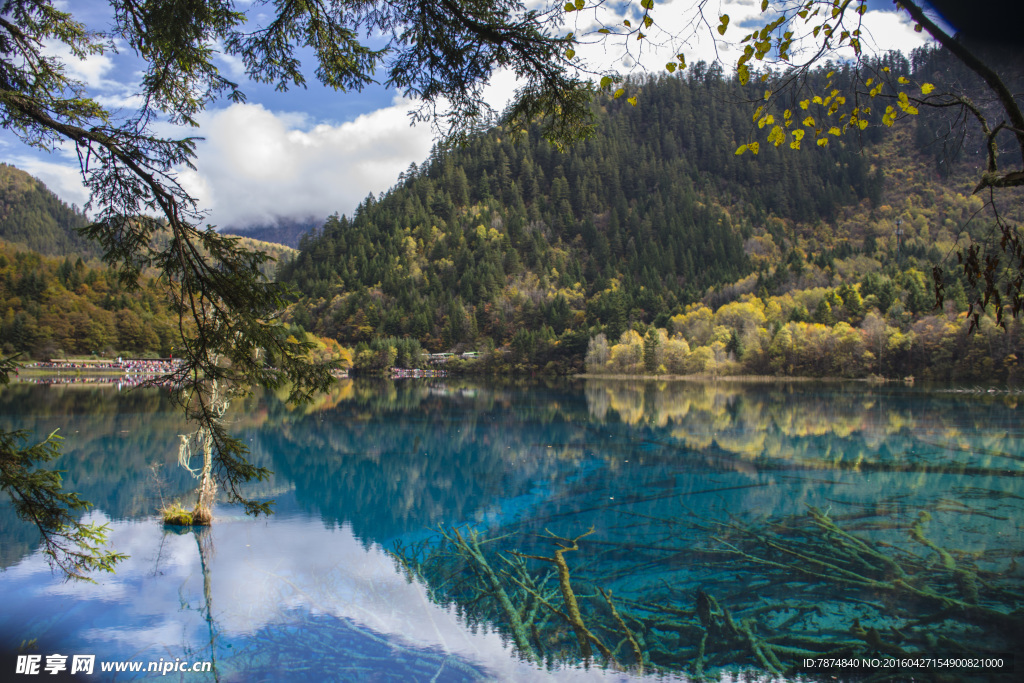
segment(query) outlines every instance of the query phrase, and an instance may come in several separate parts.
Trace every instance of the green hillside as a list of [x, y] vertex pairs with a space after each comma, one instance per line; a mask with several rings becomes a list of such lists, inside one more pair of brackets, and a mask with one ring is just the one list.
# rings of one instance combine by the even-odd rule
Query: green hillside
[[0, 162], [0, 239], [18, 245], [47, 256], [64, 256], [73, 255], [87, 260], [101, 255], [98, 246], [76, 233], [76, 229], [88, 224], [88, 218], [80, 209], [68, 206], [46, 187], [42, 182], [16, 167]]
[[[735, 156], [736, 146], [757, 136], [749, 114], [761, 91], [742, 87], [718, 69], [698, 63], [682, 74], [626, 84], [629, 93], [639, 93], [639, 107], [604, 95], [594, 102], [598, 130], [593, 138], [561, 152], [531, 130], [519, 138], [497, 129], [455, 149], [438, 148], [422, 166], [412, 166], [383, 198], [370, 197], [349, 217], [331, 216], [320, 231], [300, 242], [301, 255], [278, 274], [306, 296], [291, 314], [301, 327], [352, 345], [408, 336], [432, 352], [457, 348], [500, 349], [484, 363], [491, 369], [581, 370], [588, 340], [601, 333], [612, 347], [627, 332], [659, 328], [681, 337], [670, 321], [703, 305], [711, 313], [731, 302], [757, 300], [762, 309], [772, 297], [781, 312], [767, 324], [768, 344], [787, 322], [832, 326], [841, 322], [858, 330], [871, 312], [900, 335], [901, 352], [860, 357], [849, 374], [902, 375], [929, 362], [915, 347], [911, 327], [929, 316], [947, 316], [954, 330], [975, 290], [959, 277], [953, 257], [957, 240], [983, 239], [992, 226], [972, 217], [982, 205], [970, 192], [977, 179], [977, 139], [968, 135], [956, 149], [937, 135], [942, 123], [933, 113], [890, 129], [874, 117], [859, 138], [796, 151], [763, 145], [759, 155]], [[797, 361], [772, 364], [763, 352], [757, 362], [743, 363], [743, 330], [725, 329], [723, 345], [736, 336], [726, 357], [733, 371], [836, 374], [833, 365]], [[922, 49], [909, 60], [890, 55], [882, 62], [897, 76], [925, 72], [936, 82], [966, 78], [941, 52]], [[829, 65], [809, 77], [842, 88], [851, 75], [846, 67]], [[935, 265], [943, 266], [947, 308], [935, 311], [931, 275]], [[1016, 338], [1000, 345], [997, 364], [1017, 349]], [[859, 296], [863, 305], [841, 303], [840, 288], [850, 300]], [[675, 366], [705, 371], [707, 363]], [[837, 310], [828, 316], [822, 300]]]
[[[175, 346], [179, 330], [163, 286], [152, 276], [144, 274], [138, 290], [125, 289], [115, 274], [99, 261], [100, 249], [75, 231], [89, 221], [83, 212], [66, 205], [39, 180], [10, 165], [0, 164], [0, 350], [3, 354], [22, 353], [35, 358], [52, 358], [66, 354], [147, 355], [167, 356]], [[266, 252], [275, 260], [263, 265], [269, 277], [279, 265], [290, 261], [297, 252], [290, 247], [239, 237], [242, 247]], [[158, 242], [168, 237], [158, 232], [153, 239]]]
[[[763, 145], [760, 154], [735, 155], [737, 145], [758, 136], [749, 104], [761, 94], [700, 63], [679, 74], [625, 84], [640, 105], [602, 95], [593, 104], [598, 131], [590, 140], [560, 151], [531, 131], [492, 130], [457, 148], [437, 148], [422, 166], [412, 165], [389, 192], [367, 198], [351, 217], [335, 215], [299, 241], [301, 250], [243, 239], [245, 246], [272, 254], [266, 272], [297, 288], [302, 299], [286, 313], [299, 335], [307, 332], [353, 346], [356, 369], [417, 364], [420, 351], [482, 350], [472, 368], [491, 372], [710, 373], [919, 376], [946, 379], [1011, 378], [1024, 352], [1019, 325], [1012, 321], [1004, 331], [983, 318], [981, 335], [968, 335], [964, 312], [978, 289], [959, 275], [954, 256], [959, 245], [991, 236], [980, 197], [970, 194], [978, 176], [980, 136], [942, 137], [943, 123], [933, 111], [890, 129], [874, 120], [859, 138], [796, 151]], [[165, 353], [172, 343], [166, 305], [148, 281], [141, 294], [121, 291], [73, 229], [87, 220], [30, 176], [6, 164], [0, 167], [0, 237], [9, 245], [0, 250], [0, 345], [38, 355], [103, 349]], [[927, 73], [932, 81], [953, 80], [970, 90], [969, 77], [941, 52], [923, 49], [910, 60], [890, 56], [884, 63], [897, 75]], [[1021, 192], [1001, 194], [1003, 215], [1015, 222], [1024, 217]], [[946, 304], [936, 309], [931, 277], [934, 266], [942, 267]], [[851, 75], [841, 66], [809, 75], [842, 85]], [[34, 244], [57, 259], [27, 251]]]
[[643, 90], [640, 107], [605, 97], [595, 102], [599, 129], [593, 138], [561, 153], [541, 139], [536, 129], [519, 140], [498, 129], [454, 150], [437, 150], [422, 167], [412, 167], [382, 200], [368, 198], [351, 217], [331, 217], [318, 234], [300, 243], [301, 255], [279, 275], [308, 296], [308, 314], [297, 312], [299, 321], [344, 342], [359, 342], [378, 334], [414, 336], [434, 350], [488, 338], [500, 346], [519, 330], [549, 327], [557, 334], [599, 324], [615, 335], [635, 321], [649, 322], [701, 297], [709, 288], [737, 280], [752, 271], [755, 265], [745, 246], [772, 215], [803, 222], [834, 219], [841, 208], [880, 195], [881, 176], [856, 149], [839, 147], [824, 154], [786, 154], [768, 149], [756, 159], [735, 159], [733, 149], [752, 124], [740, 102], [745, 91], [716, 70], [696, 65], [685, 78], [665, 77], [630, 88]]

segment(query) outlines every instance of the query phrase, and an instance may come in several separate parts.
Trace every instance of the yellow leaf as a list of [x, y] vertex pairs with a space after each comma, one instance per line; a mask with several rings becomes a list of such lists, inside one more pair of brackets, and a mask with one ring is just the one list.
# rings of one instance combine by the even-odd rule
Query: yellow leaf
[[815, 95], [812, 101], [817, 104], [821, 105], [823, 102], [820, 96], [819, 95]]
[[670, 62], [666, 64], [666, 69], [667, 69], [669, 73], [674, 73], [675, 69], [676, 71], [677, 66], [675, 62]]
[[631, 97], [626, 100], [630, 104], [635, 107], [637, 104], [637, 99], [636, 95]]
[[800, 149], [800, 144], [801, 146], [800, 140], [796, 139], [791, 142], [790, 143], [790, 148], [796, 150]]
[[614, 100], [620, 97], [625, 94], [625, 92], [623, 88], [619, 88], [621, 89], [616, 90], [613, 96]]
[[759, 143], [757, 142], [753, 142], [748, 145], [749, 150], [756, 156], [759, 152]]
[[583, 9], [585, 4], [585, 0], [575, 0], [575, 7], [578, 11]]
[[829, 129], [828, 133], [836, 136], [839, 136], [841, 133], [840, 129], [834, 126]]
[[761, 7], [761, 11], [763, 12], [767, 9], [769, 4], [768, 0], [762, 0]]
[[575, 7], [572, 3], [568, 3], [564, 6], [564, 10], [567, 12], [571, 12], [575, 11]]
[[797, 129], [792, 132], [792, 136], [798, 141], [802, 139], [805, 135], [805, 131], [801, 129]]
[[571, 59], [575, 56], [575, 51], [571, 48], [570, 48], [566, 50], [565, 55], [567, 59]]
[[623, 21], [624, 26], [629, 27], [633, 26], [632, 25], [631, 23], [628, 19]]
[[792, 117], [792, 113], [790, 109], [785, 109], [783, 114], [783, 118], [787, 120], [791, 118]]
[[890, 67], [887, 66], [883, 66], [881, 70], [886, 73], [890, 72]]
[[799, 103], [801, 108], [802, 109], [807, 110], [809, 106], [810, 102], [811, 101], [806, 99], [804, 100], [803, 100]]
[[643, 19], [643, 23], [645, 28], [649, 28], [653, 24], [653, 20], [649, 15], [645, 15]]
[[815, 126], [815, 121], [813, 117], [809, 116], [807, 116], [802, 122], [804, 126], [811, 127]]
[[924, 83], [921, 87], [921, 92], [926, 95], [931, 93], [935, 87], [933, 84], [928, 83]]
[[747, 151], [748, 147], [748, 145], [744, 144], [737, 148], [734, 154], [738, 156], [741, 155]]
[[720, 35], [724, 35], [727, 29], [730, 19], [728, 14], [725, 14], [720, 17], [720, 24], [717, 28], [717, 30]]
[[909, 78], [908, 80], [905, 76], [901, 76], [897, 79], [900, 84], [905, 84], [909, 83]]
[[873, 78], [868, 78], [865, 82], [865, 86], [871, 86], [874, 80]]
[[868, 125], [868, 121], [866, 120], [860, 120], [858, 123], [860, 130], [865, 130]]
[[601, 89], [605, 89], [611, 85], [613, 81], [612, 77], [607, 76], [603, 76], [600, 81], [600, 85]]
[[922, 32], [923, 28], [921, 24], [915, 24], [914, 29], [914, 31], [919, 33]]
[[764, 100], [769, 100], [771, 96], [772, 92], [771, 90], [765, 90], [764, 95]]
[[824, 137], [817, 139], [817, 145], [820, 147], [826, 147], [828, 144], [828, 139]]
[[739, 81], [741, 85], [746, 85], [749, 81], [749, 67], [745, 64], [741, 64], [737, 70], [737, 76]]

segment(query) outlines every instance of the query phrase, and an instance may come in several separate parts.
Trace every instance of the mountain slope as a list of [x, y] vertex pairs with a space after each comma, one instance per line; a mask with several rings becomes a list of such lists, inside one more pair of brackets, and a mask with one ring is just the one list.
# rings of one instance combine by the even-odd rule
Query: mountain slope
[[23, 246], [38, 253], [49, 256], [80, 256], [87, 260], [100, 255], [99, 247], [79, 234], [74, 230], [88, 224], [88, 218], [77, 208], [69, 207], [47, 188], [42, 182], [16, 167], [0, 162], [0, 239]]
[[615, 336], [635, 321], [646, 322], [675, 312], [707, 291], [751, 273], [755, 265], [745, 247], [772, 215], [790, 222], [832, 220], [840, 209], [880, 195], [882, 177], [855, 148], [837, 145], [829, 151], [795, 154], [766, 149], [756, 158], [736, 158], [733, 152], [752, 126], [746, 107], [737, 105], [751, 94], [713, 68], [697, 65], [684, 77], [663, 77], [627, 87], [642, 91], [640, 106], [632, 107], [625, 100], [601, 97], [594, 103], [598, 131], [593, 138], [561, 153], [531, 130], [518, 142], [507, 131], [495, 130], [452, 150], [437, 149], [423, 167], [412, 167], [382, 200], [368, 199], [351, 218], [333, 216], [319, 233], [303, 242], [301, 255], [280, 276], [308, 296], [295, 321], [345, 342], [357, 342], [378, 335], [413, 335], [433, 351], [489, 339], [497, 345], [508, 343], [518, 331], [548, 328], [553, 335], [600, 325]]

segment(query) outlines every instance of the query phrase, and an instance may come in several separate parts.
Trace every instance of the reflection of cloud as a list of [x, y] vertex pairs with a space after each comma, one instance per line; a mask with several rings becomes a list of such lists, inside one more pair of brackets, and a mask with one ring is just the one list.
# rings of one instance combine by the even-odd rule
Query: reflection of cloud
[[[349, 632], [387, 642], [392, 651], [414, 659], [418, 651], [428, 650], [483, 666], [497, 681], [537, 680], [539, 671], [516, 657], [500, 635], [485, 628], [468, 629], [454, 610], [431, 603], [425, 587], [398, 572], [392, 559], [376, 545], [366, 547], [355, 538], [348, 526], [329, 531], [316, 518], [276, 518], [271, 522], [222, 517], [212, 527], [213, 538], [204, 560], [209, 570], [213, 610], [220, 642], [217, 665], [226, 673], [246, 663], [223, 657], [224, 644], [231, 642], [238, 653], [254, 633], [292, 622], [303, 615], [329, 615], [353, 625]], [[17, 616], [28, 633], [35, 619], [49, 620], [68, 611], [70, 601], [76, 601], [74, 610], [85, 617], [55, 623], [50, 633], [68, 628], [61, 641], [63, 647], [97, 654], [98, 659], [152, 659], [180, 654], [182, 646], [194, 648], [190, 656], [202, 660], [209, 637], [200, 611], [205, 606], [199, 550], [194, 534], [163, 533], [154, 519], [112, 524], [111, 542], [116, 551], [132, 553], [113, 576], [100, 575], [98, 585], [63, 584], [51, 576], [38, 553], [0, 576], [0, 592], [9, 597], [5, 613]], [[550, 677], [559, 680], [631, 680], [627, 674], [593, 670], [555, 670]], [[312, 644], [294, 643], [295, 648], [314, 648]]]

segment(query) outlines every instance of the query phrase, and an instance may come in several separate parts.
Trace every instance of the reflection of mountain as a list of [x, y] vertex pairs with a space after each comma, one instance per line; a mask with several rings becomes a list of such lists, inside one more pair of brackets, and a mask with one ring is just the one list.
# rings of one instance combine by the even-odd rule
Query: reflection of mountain
[[478, 521], [499, 510], [503, 501], [529, 494], [540, 486], [556, 488], [574, 471], [572, 466], [585, 450], [587, 434], [584, 424], [564, 420], [562, 406], [571, 406], [580, 417], [585, 408], [578, 394], [552, 403], [549, 393], [538, 391], [531, 393], [487, 390], [464, 392], [446, 385], [396, 384], [380, 382], [341, 389], [352, 396], [321, 411], [305, 415], [294, 413], [279, 420], [272, 416], [260, 431], [260, 447], [273, 454], [273, 470], [294, 482], [299, 503], [318, 510], [328, 524], [350, 523], [358, 537], [380, 542], [444, 522]]
[[[508, 524], [518, 518], [539, 533], [548, 525], [569, 536], [600, 520], [608, 506], [676, 516], [688, 510], [739, 509], [764, 517], [801, 511], [807, 502], [827, 507], [829, 500], [867, 500], [883, 489], [940, 499], [951, 485], [1015, 493], [1024, 446], [1017, 431], [990, 425], [1013, 425], [1016, 411], [1011, 399], [927, 393], [903, 388], [811, 384], [763, 385], [589, 381], [585, 383], [479, 385], [454, 381], [406, 382], [344, 381], [312, 405], [289, 410], [272, 394], [235, 402], [229, 414], [233, 429], [251, 449], [253, 458], [276, 472], [274, 480], [250, 489], [251, 495], [272, 496], [293, 488], [297, 505], [321, 516], [328, 525], [349, 524], [363, 541], [383, 542], [442, 523]], [[65, 485], [114, 519], [152, 515], [161, 497], [181, 496], [195, 484], [176, 463], [177, 438], [186, 428], [163, 391], [15, 385], [0, 391], [0, 428], [29, 427], [40, 437], [59, 427], [65, 438]], [[34, 530], [0, 508], [5, 566], [35, 544]], [[151, 474], [152, 464], [162, 464], [163, 491]]]
[[1015, 397], [968, 396], [870, 385], [796, 383], [778, 384], [588, 381], [585, 388], [590, 415], [601, 421], [616, 418], [639, 429], [659, 432], [659, 440], [697, 450], [716, 448], [730, 454], [757, 461], [762, 466], [797, 466], [801, 468], [948, 472], [998, 470], [1010, 469], [1020, 475], [1024, 441], [1018, 433], [991, 429], [993, 419], [1010, 419], [1018, 404]]
[[[518, 611], [539, 604], [516, 587], [547, 582], [543, 599], [562, 604], [549, 562], [516, 563], [510, 549], [549, 559], [556, 548], [547, 532], [581, 541], [566, 557], [585, 618], [611, 646], [623, 638], [599, 587], [613, 591], [619, 609], [656, 661], [672, 669], [691, 667], [702, 650], [719, 665], [760, 665], [754, 644], [767, 643], [781, 653], [870, 646], [872, 629], [907, 636], [901, 647], [923, 653], [933, 631], [963, 643], [959, 649], [1011, 648], [1019, 630], [998, 626], [1019, 620], [1021, 536], [1024, 520], [1019, 419], [1013, 398], [931, 393], [917, 389], [841, 384], [724, 384], [603, 382], [496, 385], [433, 380], [422, 382], [342, 382], [311, 406], [290, 409], [269, 393], [234, 403], [228, 417], [256, 459], [278, 472], [262, 493], [281, 492], [282, 514], [265, 525], [225, 518], [212, 529], [223, 540], [209, 566], [232, 564], [231, 589], [250, 590], [264, 580], [283, 588], [263, 605], [240, 599], [245, 616], [293, 602], [298, 573], [306, 572], [320, 591], [310, 631], [339, 634], [324, 647], [346, 642], [348, 622], [327, 605], [348, 590], [324, 580], [323, 568], [358, 561], [359, 555], [340, 550], [333, 540], [354, 537], [367, 546], [403, 540], [444, 611], [510, 635], [497, 608], [483, 610], [486, 601], [466, 588], [471, 566], [428, 532], [439, 523], [481, 527], [488, 561], [524, 583], [507, 585]], [[162, 392], [14, 386], [0, 393], [0, 423], [27, 424], [42, 434], [59, 425], [67, 436], [67, 483], [112, 517], [139, 517], [152, 511], [154, 493], [147, 466], [161, 461], [175, 494], [195, 485], [173, 462], [180, 421]], [[575, 637], [552, 610], [530, 641], [553, 662], [575, 661]], [[176, 537], [167, 536], [167, 550], [134, 553], [124, 572], [174, 571]], [[34, 543], [0, 514], [5, 564], [12, 564]], [[288, 620], [259, 634], [285, 647], [303, 627]], [[381, 570], [356, 568], [360, 597], [379, 590]], [[275, 538], [264, 545], [237, 534], [241, 523], [256, 537]], [[215, 604], [218, 612], [232, 599], [223, 591]], [[218, 581], [211, 579], [202, 596], [212, 595]], [[258, 656], [253, 671], [266, 670]]]
[[[153, 514], [160, 503], [160, 496], [175, 497], [194, 487], [190, 477], [177, 466], [177, 434], [185, 432], [182, 419], [169, 400], [165, 390], [149, 389], [117, 391], [115, 387], [15, 384], [0, 390], [0, 430], [27, 430], [27, 442], [42, 440], [55, 429], [62, 438], [64, 455], [55, 464], [63, 472], [63, 487], [75, 492], [111, 518], [134, 518]], [[10, 566], [36, 545], [38, 537], [35, 527], [17, 519], [5, 496], [0, 508], [1, 566]], [[155, 477], [151, 465], [159, 465], [159, 480]]]

